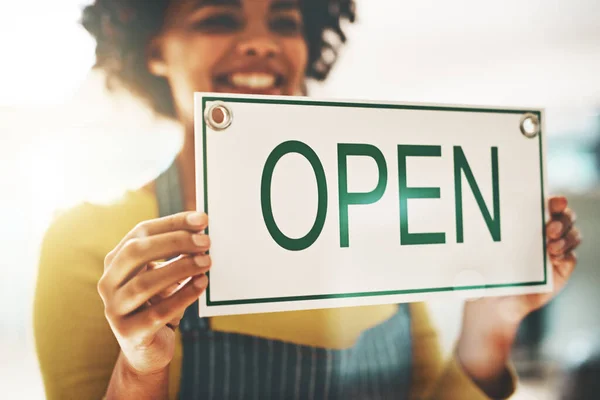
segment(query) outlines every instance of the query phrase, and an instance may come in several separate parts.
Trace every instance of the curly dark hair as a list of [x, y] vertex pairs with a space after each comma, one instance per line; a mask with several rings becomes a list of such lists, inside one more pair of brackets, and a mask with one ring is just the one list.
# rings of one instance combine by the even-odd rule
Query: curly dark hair
[[[147, 67], [146, 60], [148, 43], [162, 28], [167, 9], [172, 0], [96, 0], [91, 4], [83, 9], [81, 24], [96, 39], [96, 60], [94, 68], [105, 71], [107, 88], [112, 89], [119, 85], [126, 88], [146, 102], [159, 114], [175, 118], [176, 114], [170, 87], [166, 79], [151, 74]], [[343, 20], [355, 22], [355, 0], [299, 0], [304, 22], [304, 34], [308, 47], [308, 65], [304, 75], [319, 81], [325, 80], [337, 59], [339, 48], [348, 40], [342, 28]]]

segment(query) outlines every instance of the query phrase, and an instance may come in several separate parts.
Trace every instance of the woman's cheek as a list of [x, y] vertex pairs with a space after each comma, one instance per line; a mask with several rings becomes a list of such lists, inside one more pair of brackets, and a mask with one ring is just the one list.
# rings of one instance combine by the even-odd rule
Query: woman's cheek
[[179, 65], [184, 66], [185, 71], [182, 71], [187, 77], [195, 91], [200, 90], [209, 90], [212, 82], [214, 68], [218, 61], [224, 57], [231, 42], [227, 37], [219, 36], [194, 35], [181, 42], [177, 49]]
[[294, 84], [295, 86], [299, 87], [303, 82], [308, 60], [308, 49], [306, 43], [303, 39], [294, 38], [292, 39], [285, 39], [282, 44], [285, 51], [286, 58], [290, 63], [293, 70]]

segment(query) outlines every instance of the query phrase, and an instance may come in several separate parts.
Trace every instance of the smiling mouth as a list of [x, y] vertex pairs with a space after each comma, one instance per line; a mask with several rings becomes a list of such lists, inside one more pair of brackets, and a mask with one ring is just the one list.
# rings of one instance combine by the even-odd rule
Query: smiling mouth
[[235, 93], [256, 94], [282, 94], [285, 83], [285, 78], [279, 74], [268, 72], [232, 72], [234, 73], [220, 75], [215, 78], [215, 87], [220, 91], [226, 91]]

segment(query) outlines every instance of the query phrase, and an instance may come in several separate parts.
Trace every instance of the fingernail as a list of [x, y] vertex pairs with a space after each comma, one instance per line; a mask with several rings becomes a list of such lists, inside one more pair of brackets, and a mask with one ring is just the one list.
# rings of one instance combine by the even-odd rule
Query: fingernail
[[562, 230], [563, 226], [561, 222], [559, 221], [554, 221], [550, 224], [549, 228], [549, 232], [552, 236], [557, 237], [560, 233]]
[[192, 239], [195, 245], [200, 247], [204, 247], [208, 245], [209, 240], [207, 235], [199, 234], [193, 234], [192, 237]]
[[186, 218], [187, 222], [191, 225], [198, 226], [204, 224], [206, 220], [205, 215], [204, 213], [198, 212], [197, 212], [189, 214]]
[[202, 276], [193, 279], [193, 285], [198, 288], [203, 288], [206, 284], [206, 282], [205, 275], [200, 275]]
[[209, 266], [210, 261], [208, 257], [209, 256], [200, 255], [195, 257], [194, 256], [194, 261], [197, 266], [201, 267], [205, 267]]

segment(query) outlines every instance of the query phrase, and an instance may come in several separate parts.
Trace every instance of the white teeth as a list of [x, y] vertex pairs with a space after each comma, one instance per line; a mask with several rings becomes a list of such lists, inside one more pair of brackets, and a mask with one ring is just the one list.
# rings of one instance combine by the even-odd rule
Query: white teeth
[[274, 86], [276, 81], [276, 77], [274, 75], [266, 73], [235, 73], [231, 75], [231, 83], [236, 86], [254, 89], [266, 89], [270, 88]]

